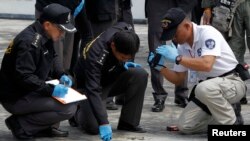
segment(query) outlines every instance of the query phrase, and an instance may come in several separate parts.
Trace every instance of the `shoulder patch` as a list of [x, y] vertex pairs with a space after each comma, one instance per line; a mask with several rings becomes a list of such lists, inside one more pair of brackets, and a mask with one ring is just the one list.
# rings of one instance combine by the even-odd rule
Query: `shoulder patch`
[[36, 33], [31, 44], [37, 48], [38, 48], [40, 42], [42, 38], [42, 36], [38, 33]]
[[216, 43], [215, 42], [213, 39], [207, 39], [205, 42], [206, 47], [209, 49], [213, 49], [214, 48]]
[[103, 65], [103, 61], [104, 62], [106, 58], [109, 53], [107, 50], [103, 49], [102, 52], [97, 60], [96, 59], [97, 63], [100, 63], [98, 64]]

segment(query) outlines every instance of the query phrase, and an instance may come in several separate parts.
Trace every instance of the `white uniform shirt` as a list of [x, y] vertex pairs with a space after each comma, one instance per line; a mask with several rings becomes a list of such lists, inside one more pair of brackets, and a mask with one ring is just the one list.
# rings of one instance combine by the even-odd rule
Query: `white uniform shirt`
[[[199, 58], [202, 56], [211, 55], [216, 56], [216, 59], [212, 69], [210, 72], [197, 72], [197, 76], [199, 80], [204, 80], [208, 77], [216, 77], [221, 75], [234, 69], [238, 63], [238, 62], [235, 57], [235, 56], [230, 47], [224, 38], [219, 31], [217, 31], [214, 27], [206, 25], [197, 25], [193, 22], [193, 28], [194, 40], [192, 48], [186, 43], [178, 45], [178, 51], [180, 55], [191, 57]], [[188, 71], [188, 68], [185, 67], [181, 65], [176, 65], [175, 63], [174, 67], [174, 71], [181, 72]]]

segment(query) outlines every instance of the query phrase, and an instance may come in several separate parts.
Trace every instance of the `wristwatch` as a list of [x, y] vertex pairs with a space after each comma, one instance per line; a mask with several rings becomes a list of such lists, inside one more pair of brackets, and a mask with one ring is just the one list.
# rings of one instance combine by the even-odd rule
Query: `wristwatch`
[[178, 55], [176, 58], [175, 62], [178, 66], [179, 65], [182, 59], [182, 55]]

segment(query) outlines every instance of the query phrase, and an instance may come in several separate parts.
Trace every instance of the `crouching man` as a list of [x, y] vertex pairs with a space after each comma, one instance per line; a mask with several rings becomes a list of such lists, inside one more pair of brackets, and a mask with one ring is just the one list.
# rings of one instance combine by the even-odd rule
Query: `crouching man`
[[77, 81], [77, 89], [85, 91], [88, 100], [80, 102], [79, 107], [74, 118], [74, 119], [79, 126], [88, 133], [93, 134], [100, 134], [102, 140], [107, 141], [111, 140], [112, 136], [112, 131], [111, 126], [109, 123], [106, 108], [103, 102], [106, 98], [118, 95], [122, 95], [122, 100], [123, 105], [121, 110], [121, 114], [117, 129], [122, 130], [141, 133], [146, 131], [140, 126], [140, 121], [146, 87], [147, 86], [148, 76], [147, 72], [138, 64], [132, 61], [139, 48], [140, 44], [139, 38], [130, 25], [123, 22], [120, 22], [109, 28], [88, 44], [84, 49], [81, 57], [75, 67], [75, 73]]
[[[74, 26], [69, 21], [70, 10], [67, 8], [58, 4], [51, 4], [44, 8], [43, 13], [40, 18], [17, 35], [6, 51], [3, 58], [0, 73], [0, 99], [3, 106], [6, 110], [12, 114], [12, 115], [5, 120], [7, 126], [15, 137], [19, 139], [31, 139], [38, 136], [55, 137], [67, 137], [69, 132], [58, 130], [59, 122], [71, 118], [76, 110], [76, 104], [62, 104], [53, 98], [51, 96], [63, 96], [67, 93], [68, 87], [72, 85], [72, 82], [69, 76], [67, 75], [54, 64], [54, 61], [58, 59], [54, 49], [53, 42], [58, 40], [63, 36], [65, 32], [72, 32], [76, 31]], [[60, 80], [61, 84], [56, 85], [50, 85], [45, 83], [49, 78], [58, 79]], [[63, 85], [62, 84], [67, 84], [67, 86]]]
[[[175, 84], [181, 84], [184, 80], [188, 72], [189, 74], [189, 83], [196, 83], [196, 85], [191, 92], [190, 101], [180, 116], [178, 126], [179, 130], [184, 133], [190, 134], [194, 133], [207, 132], [207, 124], [212, 124], [233, 125], [242, 124], [242, 119], [237, 118], [236, 114], [241, 114], [234, 111], [232, 104], [239, 103], [240, 100], [246, 92], [246, 86], [243, 80], [239, 77], [239, 73], [237, 70], [238, 63], [231, 49], [219, 31], [211, 26], [199, 26], [187, 19], [184, 12], [178, 8], [171, 8], [166, 14], [162, 22], [162, 26], [164, 30], [162, 35], [165, 40], [171, 40], [179, 45], [177, 47], [173, 44], [159, 46], [156, 50], [157, 54], [161, 55], [161, 58], [155, 68], [161, 72], [166, 79]], [[173, 70], [170, 69], [164, 66], [166, 62], [170, 62], [175, 63]], [[149, 61], [151, 64], [154, 60], [155, 56], [152, 52]]]

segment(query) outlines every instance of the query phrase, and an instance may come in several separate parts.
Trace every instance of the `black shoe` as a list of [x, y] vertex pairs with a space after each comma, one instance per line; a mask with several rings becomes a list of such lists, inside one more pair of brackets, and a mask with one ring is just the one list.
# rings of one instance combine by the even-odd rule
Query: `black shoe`
[[165, 107], [165, 103], [164, 105], [165, 101], [161, 100], [156, 100], [153, 106], [152, 107], [152, 112], [162, 112], [164, 109]]
[[28, 136], [22, 128], [18, 121], [14, 115], [13, 115], [9, 117], [5, 120], [5, 123], [8, 128], [9, 129], [10, 129], [13, 135], [14, 136], [18, 139], [25, 140], [29, 140], [33, 138], [33, 136], [29, 135]]
[[248, 103], [248, 101], [246, 97], [243, 97], [240, 101], [241, 104], [244, 105]]
[[68, 131], [64, 131], [54, 128], [50, 128], [46, 129], [37, 133], [35, 136], [38, 137], [67, 137], [69, 135]]
[[108, 101], [106, 104], [106, 109], [111, 110], [118, 110], [118, 108], [116, 104], [112, 101]]
[[78, 123], [76, 121], [74, 115], [72, 118], [68, 119], [68, 122], [71, 127], [78, 127]]
[[153, 106], [152, 107], [152, 112], [162, 112], [164, 110], [165, 106], [165, 100], [167, 96], [165, 93], [164, 95], [153, 93], [153, 95], [155, 102]]
[[238, 103], [232, 104], [232, 106], [234, 110], [236, 118], [236, 123], [235, 121], [234, 125], [243, 125], [244, 124], [244, 120], [241, 113], [241, 105], [238, 101]]
[[133, 132], [138, 133], [146, 133], [147, 131], [142, 128], [142, 127], [138, 125], [139, 126], [134, 126], [127, 124], [123, 122], [119, 122], [118, 127], [117, 125], [117, 130], [121, 130]]
[[178, 105], [176, 106], [182, 107], [180, 108], [185, 108], [188, 103], [188, 99], [186, 98], [175, 98], [174, 102]]

